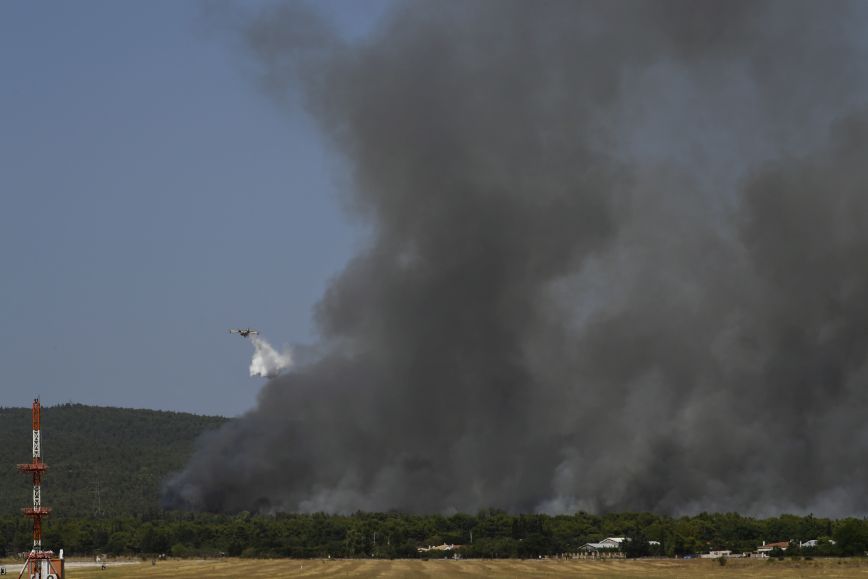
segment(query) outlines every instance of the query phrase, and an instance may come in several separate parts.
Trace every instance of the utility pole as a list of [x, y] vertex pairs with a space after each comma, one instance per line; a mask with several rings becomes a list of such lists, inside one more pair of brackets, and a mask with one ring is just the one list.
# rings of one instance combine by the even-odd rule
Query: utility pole
[[95, 485], [94, 495], [95, 493], [95, 507], [94, 512], [97, 517], [102, 516], [104, 513], [101, 506], [101, 491], [99, 475], [97, 472], [96, 476]]

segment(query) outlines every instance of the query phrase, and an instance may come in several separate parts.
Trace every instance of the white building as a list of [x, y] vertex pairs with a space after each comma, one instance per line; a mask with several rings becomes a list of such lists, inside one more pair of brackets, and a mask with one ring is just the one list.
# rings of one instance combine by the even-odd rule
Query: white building
[[700, 554], [700, 558], [708, 558], [715, 559], [723, 557], [726, 558], [732, 557], [732, 550], [717, 550], [715, 551], [711, 551], [706, 554]]
[[598, 542], [583, 544], [579, 549], [581, 551], [590, 552], [604, 550], [620, 549], [626, 538], [622, 537], [610, 537]]
[[417, 547], [417, 552], [442, 551], [450, 551], [460, 549], [463, 545], [449, 544], [443, 543], [443, 544], [435, 546], [430, 545], [426, 547]]
[[819, 546], [822, 543], [826, 542], [832, 545], [836, 544], [835, 540], [829, 539], [825, 541], [821, 541], [818, 539], [814, 539], [806, 541], [799, 543], [800, 548], [806, 547], [810, 548]]

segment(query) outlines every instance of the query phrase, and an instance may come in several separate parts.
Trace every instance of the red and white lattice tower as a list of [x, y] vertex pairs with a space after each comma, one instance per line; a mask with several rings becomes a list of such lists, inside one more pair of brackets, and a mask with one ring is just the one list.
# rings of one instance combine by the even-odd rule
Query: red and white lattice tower
[[47, 579], [51, 576], [58, 577], [62, 576], [62, 572], [57, 571], [53, 552], [49, 550], [44, 550], [42, 543], [42, 519], [50, 514], [51, 509], [42, 506], [41, 487], [42, 478], [47, 468], [42, 459], [41, 444], [41, 406], [38, 398], [33, 401], [32, 410], [32, 462], [27, 464], [18, 464], [18, 470], [23, 473], [32, 475], [33, 493], [33, 506], [22, 509], [25, 516], [33, 520], [33, 546], [19, 575], [19, 579], [28, 571], [27, 579]]

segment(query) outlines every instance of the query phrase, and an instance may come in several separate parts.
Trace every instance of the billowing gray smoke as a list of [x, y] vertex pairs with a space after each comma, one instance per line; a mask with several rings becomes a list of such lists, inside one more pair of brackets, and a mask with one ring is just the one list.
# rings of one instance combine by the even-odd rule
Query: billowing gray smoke
[[470, 511], [492, 506], [517, 511], [644, 509], [667, 513], [733, 509], [756, 514], [786, 511], [832, 514], [868, 513], [868, 112], [867, 4], [860, 2], [549, 2], [463, 1], [398, 2], [371, 37], [347, 45], [314, 13], [294, 4], [261, 15], [245, 29], [245, 39], [278, 103], [297, 92], [352, 171], [350, 210], [372, 224], [373, 240], [333, 282], [316, 310], [323, 355], [266, 384], [257, 408], [203, 441], [188, 467], [167, 485], [166, 504], [212, 510], [351, 511], [355, 510]]

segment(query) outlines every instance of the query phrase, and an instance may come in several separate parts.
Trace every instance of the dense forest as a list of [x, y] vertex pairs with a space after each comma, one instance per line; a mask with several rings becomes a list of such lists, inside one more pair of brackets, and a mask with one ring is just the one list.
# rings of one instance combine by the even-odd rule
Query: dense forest
[[[764, 541], [771, 542], [832, 538], [836, 544], [826, 543], [814, 549], [789, 549], [786, 555], [862, 555], [868, 547], [868, 521], [860, 519], [835, 520], [787, 515], [765, 519], [756, 519], [733, 514], [702, 514], [691, 517], [672, 518], [645, 513], [623, 513], [598, 516], [584, 513], [560, 516], [518, 515], [492, 510], [472, 515], [409, 515], [397, 513], [359, 513], [348, 516], [317, 514], [283, 514], [258, 517], [245, 512], [233, 516], [174, 512], [122, 517], [54, 518], [47, 521], [45, 544], [51, 548], [64, 548], [68, 554], [91, 554], [199, 556], [300, 557], [444, 557], [444, 552], [419, 553], [416, 547], [446, 543], [463, 545], [459, 551], [463, 557], [526, 557], [554, 556], [576, 552], [580, 545], [609, 536], [625, 536], [633, 539], [628, 556], [661, 555], [671, 556], [701, 553], [713, 549], [731, 549], [736, 552], [752, 551]], [[27, 550], [30, 539], [29, 523], [20, 516], [0, 516], [0, 557]], [[650, 540], [660, 541], [660, 547], [648, 547]]]
[[[159, 492], [161, 483], [168, 474], [181, 468], [190, 455], [196, 438], [202, 433], [220, 426], [227, 418], [171, 412], [65, 404], [42, 408], [43, 456], [49, 468], [43, 484], [44, 502], [62, 517], [88, 516], [109, 513], [116, 515], [139, 514], [159, 508]], [[0, 514], [17, 513], [31, 501], [31, 488], [26, 477], [16, 472], [15, 464], [31, 462], [31, 408], [0, 408]]]

